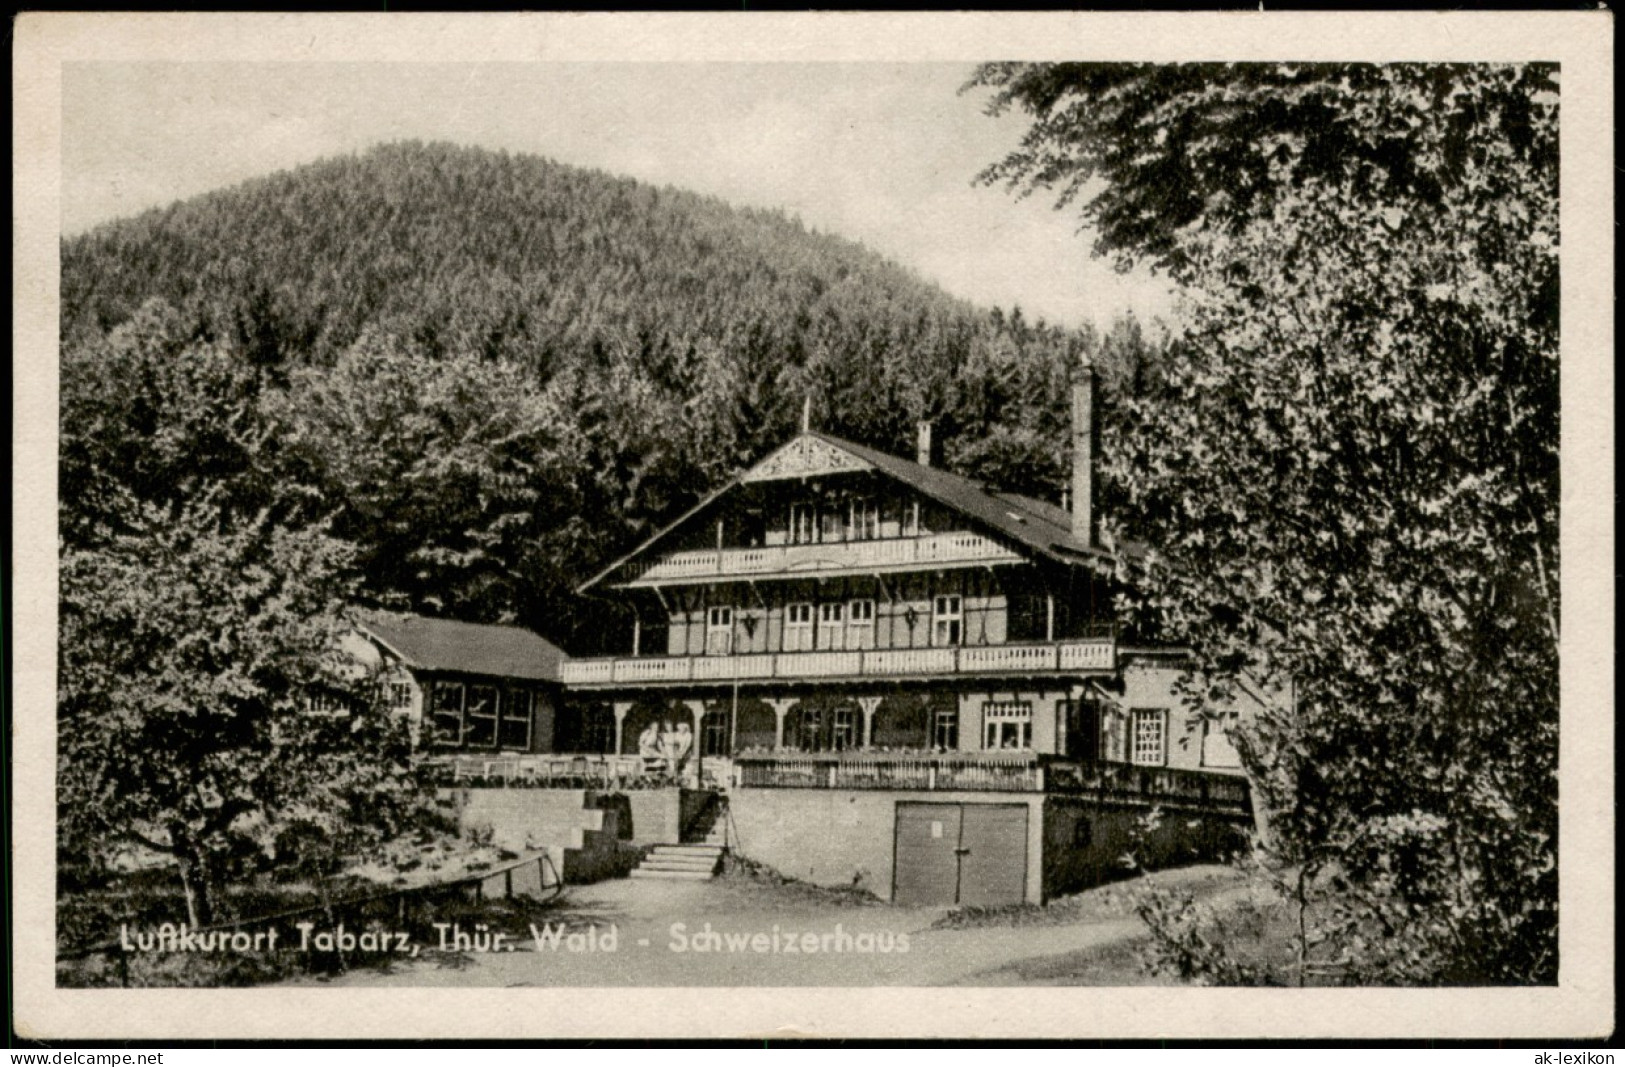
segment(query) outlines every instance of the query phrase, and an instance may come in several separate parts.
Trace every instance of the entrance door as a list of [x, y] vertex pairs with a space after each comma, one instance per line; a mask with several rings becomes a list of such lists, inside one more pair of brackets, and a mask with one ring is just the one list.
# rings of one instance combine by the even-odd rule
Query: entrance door
[[985, 905], [1019, 903], [1025, 898], [1028, 806], [1017, 804], [950, 804], [899, 802], [896, 806], [893, 901], [904, 905]]

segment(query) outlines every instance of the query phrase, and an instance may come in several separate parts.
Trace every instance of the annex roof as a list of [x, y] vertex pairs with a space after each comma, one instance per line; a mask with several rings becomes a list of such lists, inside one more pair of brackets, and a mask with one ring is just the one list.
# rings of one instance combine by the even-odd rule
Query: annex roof
[[[582, 591], [590, 589], [627, 562], [643, 554], [720, 497], [747, 482], [760, 480], [763, 468], [778, 463], [784, 454], [805, 451], [809, 442], [849, 457], [850, 463], [839, 469], [875, 470], [906, 485], [1037, 554], [1066, 564], [1111, 560], [1114, 553], [1100, 546], [1090, 546], [1073, 537], [1070, 513], [1057, 506], [1022, 495], [992, 490], [979, 482], [940, 468], [927, 466], [818, 431], [805, 431], [709, 496], [581, 586]], [[1130, 554], [1136, 554], [1136, 546], [1121, 546]]]
[[364, 612], [357, 620], [362, 631], [400, 658], [405, 667], [426, 670], [449, 671], [497, 677], [550, 681], [559, 681], [564, 653], [556, 646], [531, 631], [515, 626], [479, 624], [400, 613]]

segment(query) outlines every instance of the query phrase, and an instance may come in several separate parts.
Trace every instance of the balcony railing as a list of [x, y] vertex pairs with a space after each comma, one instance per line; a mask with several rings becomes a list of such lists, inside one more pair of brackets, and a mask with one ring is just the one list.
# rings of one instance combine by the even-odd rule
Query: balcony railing
[[824, 678], [847, 678], [1003, 674], [1012, 675], [1114, 670], [1115, 644], [1112, 638], [1093, 638], [1047, 643], [938, 648], [757, 653], [722, 656], [664, 656], [568, 660], [563, 664], [562, 677], [566, 686], [591, 687], [644, 683]]
[[1021, 556], [988, 537], [973, 532], [954, 532], [917, 537], [675, 552], [646, 563], [627, 565], [620, 579], [628, 584], [643, 585], [712, 579], [722, 577], [882, 569], [904, 569], [916, 566], [958, 563], [1021, 562]]
[[1077, 796], [1108, 802], [1245, 816], [1250, 812], [1247, 780], [1235, 775], [1167, 767], [1150, 767], [1111, 762], [1077, 761], [1033, 753], [895, 753], [858, 751], [837, 753], [747, 752], [734, 758], [738, 786], [745, 788], [875, 789], [929, 791], [1036, 792]]

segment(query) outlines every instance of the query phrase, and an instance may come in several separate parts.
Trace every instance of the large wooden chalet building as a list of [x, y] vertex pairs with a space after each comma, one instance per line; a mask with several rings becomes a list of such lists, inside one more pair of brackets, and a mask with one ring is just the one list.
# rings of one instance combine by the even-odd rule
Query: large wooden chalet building
[[[588, 582], [581, 591], [621, 602], [628, 620], [621, 655], [565, 659], [559, 671], [564, 690], [552, 751], [604, 754], [606, 772], [645, 751], [648, 739], [681, 731], [687, 751], [679, 776], [691, 789], [726, 792], [729, 840], [736, 849], [795, 877], [826, 884], [857, 884], [895, 902], [981, 904], [1040, 900], [1110, 877], [1126, 851], [1158, 852], [1164, 861], [1211, 850], [1248, 819], [1247, 791], [1225, 721], [1191, 715], [1175, 692], [1184, 667], [1180, 650], [1147, 645], [1122, 632], [1113, 616], [1115, 558], [1095, 533], [1093, 466], [1096, 442], [1092, 372], [1074, 388], [1072, 508], [999, 491], [938, 467], [925, 425], [916, 459], [900, 458], [802, 426], [802, 432]], [[1154, 806], [1174, 816], [1150, 842], [1137, 822]]]
[[1235, 772], [1239, 762], [1219, 723], [1186, 717], [1172, 688], [1182, 669], [1178, 650], [1141, 646], [1120, 631], [1112, 613], [1114, 554], [1099, 544], [1094, 519], [1092, 381], [1075, 387], [1073, 509], [996, 490], [933, 465], [928, 425], [913, 461], [807, 429], [584, 585], [583, 592], [617, 598], [630, 609], [624, 656], [569, 660], [561, 668], [577, 724], [568, 746], [630, 753], [651, 720], [691, 719], [701, 774], [718, 781], [788, 774], [784, 759], [764, 760], [767, 754], [949, 753], [990, 758], [987, 768], [1023, 765], [1023, 758], [1041, 754], [1142, 765]]
[[943, 470], [932, 459], [928, 425], [912, 461], [803, 427], [802, 432], [581, 587], [626, 608], [622, 655], [570, 659], [538, 637], [415, 619], [368, 618], [363, 635], [414, 684], [399, 687], [433, 758], [451, 764], [465, 822], [484, 820], [507, 841], [560, 840], [561, 871], [624, 871], [626, 850], [648, 850], [635, 874], [709, 877], [725, 847], [811, 883], [860, 886], [899, 904], [994, 904], [1041, 900], [1110, 878], [1128, 854], [1146, 865], [1212, 855], [1234, 845], [1250, 817], [1248, 791], [1227, 729], [1274, 698], [1255, 690], [1219, 717], [1193, 715], [1178, 695], [1185, 655], [1124, 633], [1113, 616], [1117, 557], [1095, 534], [1094, 466], [1093, 373], [1074, 387], [1071, 509], [1004, 492]]

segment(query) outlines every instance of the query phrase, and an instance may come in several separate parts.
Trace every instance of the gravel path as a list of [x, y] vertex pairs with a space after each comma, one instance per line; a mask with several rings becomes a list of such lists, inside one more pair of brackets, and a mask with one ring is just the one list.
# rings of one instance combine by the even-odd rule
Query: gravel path
[[[357, 970], [327, 982], [347, 986], [934, 986], [960, 984], [1022, 984], [1048, 961], [1060, 963], [1095, 949], [1121, 945], [1144, 936], [1144, 927], [1123, 905], [1123, 886], [1099, 889], [1101, 906], [1081, 909], [1077, 920], [1065, 924], [931, 929], [946, 909], [856, 905], [819, 897], [800, 888], [725, 878], [707, 883], [623, 879], [570, 889], [556, 917], [565, 931], [580, 934], [573, 949], [567, 935], [554, 947], [538, 946], [529, 938], [494, 952], [442, 953], [425, 950], [421, 958], [380, 969]], [[1195, 883], [1205, 895], [1236, 892], [1234, 880], [1208, 867], [1153, 876], [1159, 882]]]

